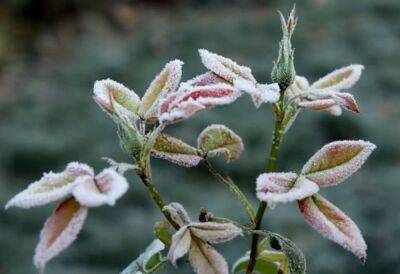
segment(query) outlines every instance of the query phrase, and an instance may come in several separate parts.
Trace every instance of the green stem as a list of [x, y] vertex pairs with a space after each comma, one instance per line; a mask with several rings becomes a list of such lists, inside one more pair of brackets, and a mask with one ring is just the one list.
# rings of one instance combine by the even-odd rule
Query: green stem
[[150, 160], [148, 158], [145, 162], [145, 164], [137, 171], [138, 176], [140, 177], [143, 183], [146, 187], [150, 195], [158, 207], [161, 212], [172, 226], [177, 230], [181, 227], [172, 219], [172, 218], [169, 212], [163, 210], [165, 206], [165, 204], [160, 194], [156, 188], [152, 181], [150, 164]]
[[[270, 172], [274, 172], [276, 169], [276, 163], [280, 145], [284, 134], [283, 121], [283, 117], [282, 112], [283, 106], [281, 105], [280, 109], [276, 110], [276, 118], [274, 131], [273, 136], [273, 141], [270, 152], [268, 160], [267, 171]], [[259, 238], [259, 234], [253, 234], [252, 239], [250, 255], [248, 266], [246, 273], [250, 274], [252, 273], [256, 263], [257, 247]], [[260, 230], [264, 214], [267, 207], [267, 202], [261, 201], [259, 205], [255, 219], [255, 225], [254, 230]]]
[[218, 172], [210, 163], [206, 158], [203, 162], [208, 169], [217, 179], [219, 181], [228, 187], [231, 192], [232, 192], [241, 203], [245, 209], [249, 219], [252, 224], [255, 224], [255, 217], [256, 217], [253, 209], [249, 201], [245, 195], [234, 182], [233, 180], [228, 177], [225, 177]]

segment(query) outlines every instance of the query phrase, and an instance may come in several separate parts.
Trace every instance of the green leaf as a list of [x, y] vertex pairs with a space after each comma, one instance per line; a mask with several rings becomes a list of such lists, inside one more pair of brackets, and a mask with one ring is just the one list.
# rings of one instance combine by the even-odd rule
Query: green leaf
[[162, 257], [161, 251], [164, 250], [165, 246], [162, 242], [157, 239], [155, 239], [138, 258], [131, 263], [128, 267], [123, 270], [120, 274], [136, 274], [149, 273], [153, 273], [161, 267], [163, 263], [168, 260], [163, 256]]
[[178, 139], [173, 137], [166, 134], [160, 134], [157, 138], [153, 147], [151, 154], [154, 157], [170, 161], [181, 166], [190, 167], [196, 166], [202, 159], [198, 154], [198, 150], [194, 147], [193, 147]]
[[171, 245], [172, 237], [174, 230], [172, 230], [172, 227], [168, 221], [163, 221], [161, 222], [156, 222], [154, 227], [154, 231], [158, 239], [167, 246], [169, 246]]
[[[256, 274], [278, 274], [279, 272], [279, 268], [277, 264], [267, 259], [263, 258], [257, 258], [257, 259], [253, 273]], [[233, 274], [240, 273], [245, 273], [247, 268], [249, 259], [249, 255], [246, 255], [236, 261], [232, 268], [232, 272]]]
[[208, 157], [213, 157], [217, 155], [222, 154], [227, 162], [238, 158], [244, 149], [243, 145], [242, 140], [238, 135], [224, 125], [211, 125], [204, 129], [200, 134], [198, 138], [198, 148], [208, 155]]

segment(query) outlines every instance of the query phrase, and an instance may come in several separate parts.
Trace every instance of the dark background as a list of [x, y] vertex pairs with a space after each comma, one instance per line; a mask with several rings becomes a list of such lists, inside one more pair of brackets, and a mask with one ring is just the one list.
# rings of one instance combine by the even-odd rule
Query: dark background
[[[99, 157], [108, 156], [120, 161], [128, 160], [119, 147], [114, 125], [91, 100], [93, 81], [108, 77], [126, 84], [140, 95], [168, 60], [179, 58], [185, 62], [183, 79], [187, 80], [205, 71], [197, 54], [197, 48], [207, 48], [251, 67], [259, 82], [270, 81], [270, 73], [280, 37], [280, 28], [276, 10], [289, 11], [292, 1], [225, 1], [221, 0], [193, 1], [99, 1], [1, 0], [0, 8], [0, 201], [2, 205], [31, 182], [39, 178], [43, 171], [61, 171], [69, 161], [78, 160], [93, 165], [98, 171], [107, 165]], [[352, 89], [362, 110], [361, 116], [346, 112], [340, 117], [333, 117], [324, 112], [303, 111], [284, 141], [279, 161], [279, 170], [299, 170], [307, 159], [326, 142], [342, 139], [365, 139], [377, 144], [378, 148], [363, 169], [342, 185], [322, 190], [323, 194], [355, 220], [361, 229], [369, 246], [369, 257], [365, 266], [360, 265], [354, 256], [320, 236], [303, 221], [295, 204], [268, 211], [264, 220], [265, 227], [289, 237], [295, 241], [308, 258], [308, 273], [400, 273], [400, 223], [398, 202], [400, 193], [400, 122], [399, 70], [400, 60], [400, 2], [396, 0], [333, 1], [325, 0], [297, 1], [299, 21], [294, 40], [297, 73], [313, 80], [336, 68], [353, 63], [365, 64], [366, 68], [360, 82]], [[79, 239], [48, 266], [47, 273], [101, 274], [119, 272], [146, 247], [153, 237], [152, 230], [154, 221], [163, 219], [137, 178], [130, 173], [131, 190], [115, 206], [92, 209]], [[215, 164], [232, 176], [256, 205], [254, 192], [256, 176], [266, 168], [266, 157], [271, 140], [272, 113], [268, 104], [256, 111], [248, 97], [244, 96], [233, 104], [205, 112], [188, 121], [171, 126], [168, 131], [193, 145], [200, 130], [212, 123], [223, 123], [243, 137], [246, 150], [240, 158], [228, 165], [217, 159]], [[185, 169], [154, 159], [155, 182], [167, 201], [180, 201], [195, 219], [200, 207], [206, 207], [217, 214], [245, 222], [245, 214], [232, 195], [203, 168]], [[31, 259], [43, 223], [55, 206], [28, 210], [14, 209], [0, 212], [0, 274], [35, 273]], [[248, 249], [249, 241], [243, 238], [218, 246], [231, 264]], [[179, 270], [168, 269], [164, 273], [192, 273], [183, 261]]]

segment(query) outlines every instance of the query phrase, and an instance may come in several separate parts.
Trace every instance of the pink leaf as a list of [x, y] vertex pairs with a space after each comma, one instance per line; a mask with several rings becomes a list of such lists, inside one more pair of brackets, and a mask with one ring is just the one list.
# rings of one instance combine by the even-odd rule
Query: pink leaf
[[299, 201], [299, 208], [303, 216], [308, 223], [321, 234], [325, 237], [337, 243], [357, 256], [363, 263], [366, 259], [366, 253], [367, 247], [365, 242], [358, 227], [348, 216], [335, 206], [320, 195], [314, 195]]
[[35, 251], [34, 259], [34, 263], [40, 272], [43, 272], [47, 262], [56, 256], [75, 241], [83, 225], [87, 215], [87, 208], [83, 207], [73, 198], [69, 198], [58, 206], [54, 213], [46, 222], [40, 234], [40, 239]]
[[70, 195], [77, 182], [77, 178], [84, 176], [93, 176], [93, 169], [87, 165], [76, 162], [69, 163], [63, 172], [57, 173], [49, 172], [51, 173], [45, 173], [41, 179], [29, 185], [28, 188], [18, 194], [9, 201], [6, 206], [6, 209], [10, 207], [16, 207], [27, 208], [44, 205], [56, 201], [63, 199]]
[[243, 79], [251, 81], [255, 83], [256, 81], [252, 74], [251, 69], [247, 67], [238, 65], [237, 63], [227, 58], [204, 49], [199, 49], [199, 53], [202, 61], [205, 67], [222, 78], [231, 83], [238, 79]]
[[231, 223], [223, 223], [207, 222], [203, 222], [195, 223], [193, 222], [189, 224], [189, 228], [192, 234], [206, 242], [213, 243], [220, 243], [228, 241], [242, 234], [241, 229]]
[[199, 75], [188, 81], [181, 84], [181, 86], [183, 89], [187, 89], [185, 87], [203, 86], [214, 85], [212, 84], [223, 83], [228, 83], [227, 81], [220, 77], [216, 74], [212, 72], [206, 72], [206, 73]]
[[317, 184], [301, 176], [299, 178], [296, 173], [287, 172], [289, 173], [265, 173], [260, 175], [257, 179], [257, 197], [262, 201], [267, 202], [270, 207], [274, 207], [276, 204], [280, 204], [287, 203], [302, 199], [310, 196], [318, 192], [319, 188]]
[[172, 123], [181, 120], [187, 119], [200, 111], [219, 105], [229, 104], [236, 100], [241, 94], [241, 93], [231, 86], [226, 84], [215, 84], [213, 85], [192, 87], [188, 89], [181, 89], [176, 93], [170, 94], [163, 102], [160, 107], [160, 111], [159, 120], [161, 124]]
[[307, 101], [302, 101], [298, 103], [298, 107], [299, 106], [303, 108], [314, 110], [326, 110], [332, 107], [333, 106], [337, 105], [337, 103], [335, 100], [331, 99], [315, 99], [317, 100]]
[[100, 173], [93, 179], [93, 177], [87, 176], [79, 178], [79, 182], [73, 191], [73, 194], [77, 201], [83, 205], [89, 207], [95, 207], [107, 204], [111, 206], [115, 204], [116, 200], [120, 198], [127, 191], [129, 186], [125, 178], [121, 175], [111, 168], [107, 168]]
[[332, 94], [332, 98], [337, 101], [340, 105], [353, 112], [359, 113], [360, 111], [356, 101], [352, 95], [348, 93], [342, 92], [336, 92]]
[[309, 179], [321, 186], [327, 186], [339, 184], [349, 177], [360, 168], [375, 148], [376, 146], [369, 142], [360, 140], [358, 141], [338, 141], [327, 144], [310, 158], [308, 162], [303, 166], [302, 174]]

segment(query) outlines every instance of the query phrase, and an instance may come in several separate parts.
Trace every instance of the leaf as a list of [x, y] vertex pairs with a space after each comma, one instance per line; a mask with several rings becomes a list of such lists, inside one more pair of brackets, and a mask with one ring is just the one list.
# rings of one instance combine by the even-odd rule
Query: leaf
[[24, 190], [11, 199], [6, 205], [6, 209], [12, 207], [29, 208], [43, 205], [66, 198], [70, 195], [77, 182], [76, 179], [82, 176], [93, 176], [93, 169], [87, 165], [76, 162], [69, 163], [63, 172], [57, 173], [49, 172], [51, 173], [45, 173], [41, 179], [29, 185], [27, 189]]
[[190, 223], [190, 219], [187, 212], [181, 204], [174, 202], [173, 202], [163, 208], [163, 211], [165, 211], [169, 213], [174, 222], [176, 222], [180, 227], [185, 226], [189, 224]]
[[135, 125], [130, 122], [128, 118], [123, 116], [124, 117], [113, 117], [114, 121], [117, 125], [117, 131], [120, 141], [120, 145], [123, 150], [129, 155], [136, 159], [140, 158], [140, 154], [145, 141], [144, 138]]
[[136, 116], [140, 103], [140, 99], [135, 92], [129, 89], [123, 85], [117, 82], [110, 79], [106, 79], [104, 80], [100, 80], [95, 82], [93, 91], [94, 95], [94, 99], [104, 111], [114, 113], [125, 115], [129, 117]]
[[312, 84], [310, 88], [314, 90], [316, 89], [324, 91], [327, 90], [333, 90], [338, 91], [351, 88], [359, 79], [364, 68], [364, 66], [360, 65], [349, 65], [351, 66], [344, 67], [336, 70], [328, 74]]
[[314, 182], [320, 186], [327, 186], [336, 185], [344, 181], [360, 168], [372, 152], [376, 147], [373, 143], [360, 140], [358, 141], [337, 141], [327, 144], [310, 158], [303, 168], [302, 173], [305, 177]]
[[203, 86], [182, 86], [178, 91], [178, 92], [167, 95], [165, 99], [160, 103], [159, 114], [159, 122], [162, 124], [167, 124], [187, 119], [199, 112], [219, 105], [224, 105], [232, 103], [241, 95], [240, 91], [229, 85], [221, 83]]
[[163, 243], [155, 238], [152, 242], [140, 256], [130, 264], [119, 274], [135, 274], [152, 273], [157, 269], [165, 262], [165, 258], [162, 256], [161, 251], [163, 251], [165, 247]]
[[173, 232], [172, 230], [173, 228], [171, 224], [167, 221], [162, 221], [164, 222], [156, 222], [154, 226], [154, 231], [156, 235], [156, 236], [164, 245], [169, 246], [171, 245]]
[[190, 223], [189, 228], [193, 235], [206, 242], [213, 243], [220, 243], [228, 241], [242, 234], [241, 229], [231, 223], [227, 223], [205, 222], [201, 222], [199, 223]]
[[101, 159], [106, 161], [110, 166], [110, 168], [114, 170], [121, 175], [122, 175], [129, 170], [137, 170], [139, 166], [127, 163], [119, 163], [114, 160], [111, 158], [106, 157], [102, 157]]
[[197, 141], [199, 149], [206, 153], [208, 157], [212, 157], [217, 155], [222, 154], [227, 162], [234, 160], [238, 158], [242, 152], [244, 148], [241, 137], [235, 133], [224, 125], [211, 125], [204, 129], [200, 134]]
[[296, 96], [303, 93], [308, 92], [310, 87], [308, 80], [304, 77], [300, 76], [296, 76], [294, 81], [291, 86], [289, 86], [285, 92], [285, 96], [289, 99], [291, 99]]
[[34, 263], [37, 269], [41, 272], [43, 272], [47, 262], [56, 256], [75, 241], [82, 227], [87, 216], [87, 208], [82, 206], [73, 198], [69, 198], [61, 203], [50, 218], [46, 222], [40, 234], [40, 239], [35, 251], [34, 259]]
[[286, 256], [290, 273], [295, 274], [306, 274], [306, 260], [301, 250], [290, 240], [276, 233], [269, 232], [268, 237], [271, 247], [278, 251], [283, 252]]
[[212, 246], [199, 240], [194, 239], [190, 245], [189, 256], [189, 260], [194, 270], [198, 274], [228, 274], [229, 272], [227, 263], [222, 255], [215, 250]]
[[366, 251], [367, 247], [365, 242], [358, 227], [346, 214], [320, 195], [316, 194], [303, 200], [299, 201], [299, 208], [306, 221], [316, 230], [325, 237], [337, 243], [354, 254], [363, 262], [366, 260]]
[[339, 105], [344, 107], [349, 110], [353, 112], [358, 113], [360, 112], [360, 110], [355, 99], [354, 98], [351, 94], [343, 92], [334, 92], [331, 96]]
[[153, 118], [157, 116], [158, 105], [161, 98], [167, 94], [172, 92], [176, 90], [179, 84], [182, 74], [182, 68], [183, 62], [179, 60], [173, 60], [166, 64], [163, 70], [156, 77], [150, 85], [143, 97], [139, 109], [139, 113], [142, 117], [146, 119]]
[[85, 206], [90, 207], [95, 207], [107, 204], [111, 206], [115, 205], [116, 200], [118, 200], [128, 190], [129, 186], [125, 178], [111, 168], [105, 169], [94, 178], [89, 176], [82, 177], [78, 179], [79, 181], [77, 185], [73, 191], [73, 195], [79, 203]]
[[298, 200], [308, 197], [318, 192], [319, 188], [318, 185], [302, 176], [298, 177], [296, 173], [287, 172], [289, 173], [265, 173], [260, 175], [257, 179], [257, 196], [259, 200], [267, 202], [269, 206], [273, 208], [275, 205], [280, 204], [292, 202]]
[[[279, 274], [279, 268], [277, 264], [269, 260], [265, 260], [261, 258], [257, 258], [253, 273], [256, 274]], [[246, 255], [236, 261], [232, 267], [232, 272], [233, 274], [240, 273], [245, 273], [248, 267], [249, 255]]]
[[238, 64], [230, 59], [214, 53], [210, 52], [205, 49], [199, 49], [199, 53], [203, 64], [208, 69], [222, 78], [232, 83], [237, 79], [243, 79], [251, 81], [255, 83], [256, 81], [252, 73], [250, 68], [243, 66], [238, 65]]
[[154, 157], [167, 160], [178, 165], [186, 167], [192, 167], [197, 165], [202, 159], [202, 157], [198, 156], [198, 152], [197, 149], [176, 138], [170, 136], [166, 134], [160, 134], [157, 138], [151, 154]]
[[168, 253], [168, 257], [172, 264], [176, 267], [176, 261], [180, 258], [184, 256], [189, 250], [191, 243], [191, 235], [189, 230], [187, 226], [183, 226], [173, 235], [172, 240], [172, 242]]
[[297, 104], [300, 107], [313, 110], [326, 110], [332, 107], [333, 106], [337, 105], [337, 102], [333, 99], [314, 99], [316, 100], [306, 101], [302, 101]]
[[234, 80], [234, 86], [239, 90], [247, 93], [251, 95], [254, 104], [256, 108], [260, 107], [262, 103], [274, 103], [279, 101], [280, 94], [280, 90], [279, 85], [275, 83], [273, 84], [257, 84], [247, 80], [242, 79]]
[[224, 79], [220, 77], [216, 74], [212, 72], [206, 72], [206, 73], [199, 75], [188, 81], [181, 83], [181, 85], [180, 89], [188, 89], [192, 87], [199, 86], [206, 86], [215, 84], [220, 83], [229, 83]]

